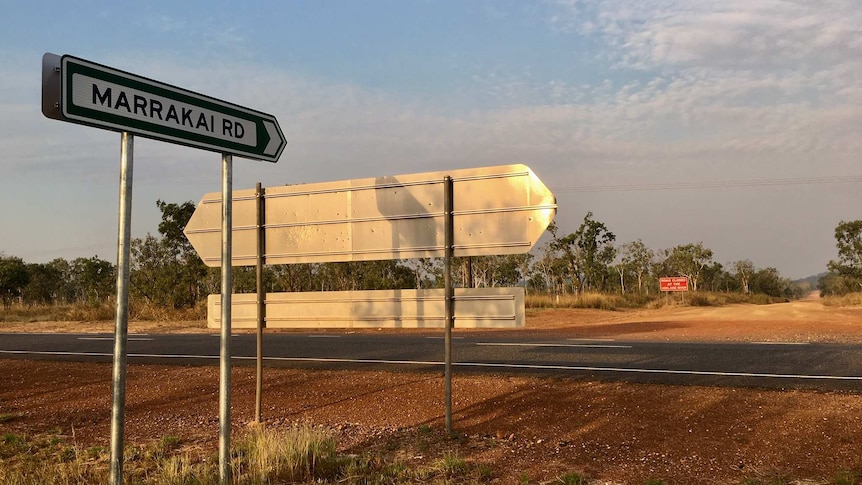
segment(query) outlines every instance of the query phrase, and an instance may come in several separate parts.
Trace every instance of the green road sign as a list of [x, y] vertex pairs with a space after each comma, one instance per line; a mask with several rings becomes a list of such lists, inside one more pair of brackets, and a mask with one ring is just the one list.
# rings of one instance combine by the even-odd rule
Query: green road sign
[[116, 131], [125, 131], [144, 137], [247, 158], [277, 162], [287, 142], [274, 116], [140, 76], [67, 55], [46, 54], [43, 58], [43, 112], [47, 117]]

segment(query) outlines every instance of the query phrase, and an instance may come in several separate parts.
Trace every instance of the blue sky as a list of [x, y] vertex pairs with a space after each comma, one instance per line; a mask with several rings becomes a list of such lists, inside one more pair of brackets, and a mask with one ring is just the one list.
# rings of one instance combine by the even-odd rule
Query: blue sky
[[[557, 219], [564, 232], [574, 231], [588, 210], [611, 228], [621, 243], [640, 238], [654, 250], [702, 240], [721, 263], [750, 258], [758, 267], [773, 266], [792, 278], [820, 272], [835, 254], [833, 231], [840, 220], [862, 219], [862, 7], [857, 1], [701, 0], [393, 1], [238, 2], [1, 2], [4, 20], [0, 35], [0, 186], [0, 251], [35, 262], [94, 255], [115, 260], [119, 134], [46, 119], [40, 114], [40, 63], [43, 52], [74, 55], [277, 115], [289, 143], [278, 165], [237, 159], [234, 164], [235, 188], [333, 180], [526, 162], [556, 193], [560, 207]], [[135, 147], [133, 236], [157, 231], [156, 199], [180, 202], [220, 189], [219, 155], [138, 138]]]

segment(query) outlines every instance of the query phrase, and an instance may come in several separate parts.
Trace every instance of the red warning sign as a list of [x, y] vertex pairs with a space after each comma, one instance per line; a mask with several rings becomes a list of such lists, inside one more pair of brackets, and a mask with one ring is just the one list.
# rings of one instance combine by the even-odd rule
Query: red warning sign
[[664, 292], [668, 292], [689, 291], [688, 286], [688, 278], [684, 277], [661, 277], [660, 280], [660, 290]]

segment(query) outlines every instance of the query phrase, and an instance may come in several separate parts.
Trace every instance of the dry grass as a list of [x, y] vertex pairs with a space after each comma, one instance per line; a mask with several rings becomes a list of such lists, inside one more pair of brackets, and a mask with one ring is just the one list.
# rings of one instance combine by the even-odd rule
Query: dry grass
[[862, 306], [862, 292], [857, 292], [855, 293], [851, 293], [841, 296], [828, 296], [821, 299], [822, 303], [826, 306], [833, 307], [843, 307]]
[[268, 429], [262, 426], [256, 426], [237, 444], [234, 454], [234, 474], [239, 476], [260, 477], [268, 480], [284, 481], [309, 480], [316, 476], [329, 476], [336, 475], [340, 464], [336, 450], [336, 440], [327, 429], [309, 426], [294, 426], [281, 430]]
[[782, 298], [775, 298], [760, 294], [745, 295], [740, 293], [732, 293], [700, 291], [672, 294], [628, 294], [622, 295], [591, 292], [576, 295], [572, 294], [559, 295], [543, 294], [531, 294], [526, 297], [526, 308], [577, 308], [584, 309], [617, 310], [638, 308], [657, 309], [669, 306], [722, 306], [732, 304], [747, 303], [760, 305], [787, 301]]
[[[231, 467], [232, 483], [241, 484], [295, 483], [392, 484], [424, 483], [433, 484], [477, 483], [488, 480], [491, 475], [489, 467], [468, 462], [448, 451], [430, 467], [406, 465], [396, 458], [373, 455], [342, 455], [337, 452], [335, 436], [328, 429], [307, 425], [298, 425], [283, 429], [268, 429], [262, 426], [254, 426], [240, 436], [231, 450]], [[108, 482], [110, 457], [107, 449], [100, 447], [85, 449], [61, 436], [45, 435], [33, 438], [7, 434], [0, 438], [0, 483], [7, 485], [43, 485], [102, 484]], [[158, 485], [219, 484], [217, 458], [195, 446], [187, 446], [179, 438], [169, 436], [145, 446], [127, 445], [124, 460], [124, 480], [129, 483]]]
[[146, 321], [179, 321], [206, 320], [207, 316], [206, 300], [202, 300], [195, 308], [184, 308], [176, 309], [155, 305], [146, 301], [138, 301], [132, 300], [130, 303], [130, 317], [135, 320]]
[[572, 294], [558, 295], [542, 294], [535, 294], [527, 295], [525, 304], [526, 308], [578, 308], [591, 309], [614, 310], [621, 308], [631, 307], [628, 301], [621, 296], [598, 293], [585, 293], [576, 295]]
[[0, 322], [26, 322], [49, 321], [67, 321], [66, 314], [71, 309], [72, 305], [37, 305], [31, 306], [17, 305], [13, 305], [8, 309], [4, 309], [0, 314]]
[[[115, 319], [116, 306], [114, 300], [110, 299], [104, 302], [49, 305], [14, 305], [8, 310], [4, 310], [0, 315], [0, 322], [45, 322], [49, 321], [66, 322], [88, 322], [111, 321]], [[129, 307], [130, 319], [142, 321], [189, 321], [206, 319], [206, 301], [202, 302], [197, 307], [176, 309], [158, 306], [146, 301], [131, 300]]]
[[739, 293], [708, 292], [703, 291], [689, 294], [687, 304], [691, 306], [722, 306], [730, 304], [738, 304], [742, 303], [762, 305], [780, 302], [784, 302], [786, 299], [771, 297], [761, 294], [753, 294], [747, 295]]

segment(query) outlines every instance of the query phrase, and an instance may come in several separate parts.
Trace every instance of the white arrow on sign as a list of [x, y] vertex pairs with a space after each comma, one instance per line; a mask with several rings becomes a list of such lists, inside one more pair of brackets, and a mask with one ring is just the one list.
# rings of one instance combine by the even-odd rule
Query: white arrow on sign
[[[358, 261], [438, 257], [444, 256], [444, 175], [453, 178], [454, 257], [525, 253], [529, 251], [551, 222], [556, 212], [555, 196], [526, 165], [506, 165], [492, 167], [267, 188], [265, 196], [265, 263], [273, 264]], [[221, 261], [221, 193], [211, 193], [204, 196], [184, 231], [187, 237], [205, 263], [210, 266], [219, 266]], [[256, 261], [257, 235], [255, 189], [233, 192], [233, 264], [237, 266], [255, 265]]]

